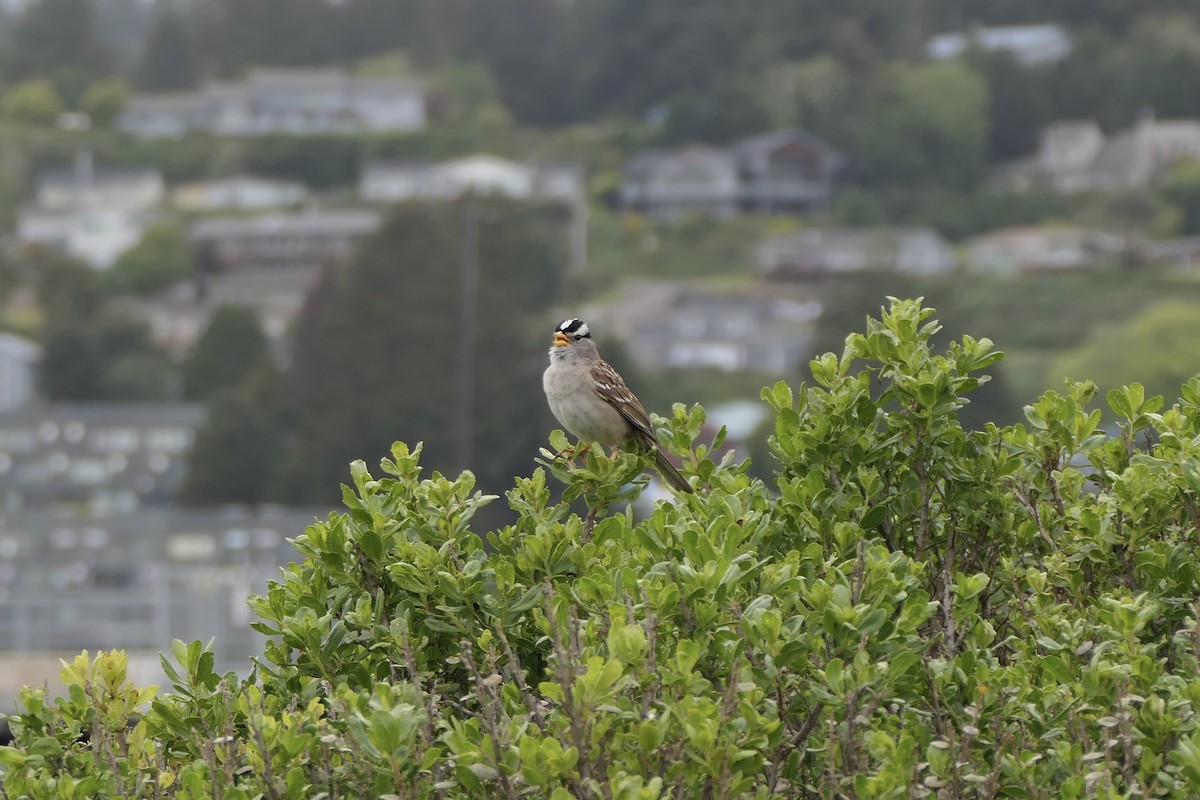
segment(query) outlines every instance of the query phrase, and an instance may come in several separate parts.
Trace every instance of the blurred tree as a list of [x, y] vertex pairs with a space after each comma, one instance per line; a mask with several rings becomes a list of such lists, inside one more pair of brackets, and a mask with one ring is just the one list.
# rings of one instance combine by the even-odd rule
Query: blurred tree
[[117, 119], [129, 101], [131, 87], [121, 78], [106, 78], [91, 84], [84, 93], [82, 100], [82, 108], [90, 117], [93, 124], [100, 127], [108, 127]]
[[1186, 160], [1175, 166], [1162, 190], [1164, 197], [1180, 210], [1179, 233], [1187, 235], [1200, 235], [1200, 160]]
[[139, 62], [135, 70], [135, 82], [139, 89], [153, 92], [190, 89], [198, 85], [201, 75], [201, 70], [194, 27], [172, 3], [158, 3], [158, 10], [145, 42]]
[[29, 5], [9, 30], [5, 46], [0, 52], [0, 66], [6, 75], [18, 80], [36, 77], [50, 79], [70, 104], [76, 100], [86, 84], [110, 73], [113, 65], [112, 55], [96, 36], [94, 13], [90, 0], [40, 0]]
[[87, 323], [67, 317], [52, 323], [43, 335], [43, 353], [38, 375], [42, 395], [48, 402], [64, 402], [96, 400], [102, 396], [101, 384], [102, 376], [101, 359], [91, 326]]
[[271, 365], [269, 344], [253, 311], [242, 307], [222, 306], [214, 313], [206, 330], [190, 352], [183, 366], [184, 395], [189, 398], [202, 399], [241, 383], [250, 375]]
[[277, 411], [279, 404], [278, 379], [271, 370], [250, 375], [240, 384], [226, 387], [214, 393], [208, 403], [207, 423], [198, 432], [189, 459], [188, 470], [181, 488], [180, 499], [185, 503], [199, 505], [230, 503], [258, 504], [267, 499], [282, 440], [281, 418]]
[[981, 178], [985, 167], [988, 143], [987, 88], [982, 78], [959, 61], [917, 66], [895, 63], [881, 74], [872, 92], [867, 112], [856, 119], [853, 132], [854, 151], [859, 165], [873, 183], [935, 184], [961, 188], [971, 186]]
[[1153, 305], [1124, 322], [1099, 327], [1089, 341], [1080, 347], [1054, 360], [1047, 378], [1048, 385], [1059, 385], [1063, 377], [1078, 379], [1085, 375], [1094, 380], [1103, 392], [1137, 381], [1144, 385], [1147, 396], [1162, 393], [1169, 403], [1178, 396], [1180, 385], [1197, 373], [1195, 342], [1200, 341], [1200, 305], [1180, 300], [1168, 300]]
[[15, 85], [4, 93], [0, 101], [0, 108], [7, 117], [21, 122], [38, 125], [52, 125], [63, 110], [64, 104], [53, 83], [43, 79], [33, 79]]
[[1047, 85], [1047, 69], [1021, 66], [1010, 52], [974, 50], [968, 54], [968, 63], [984, 78], [987, 87], [989, 132], [989, 151], [992, 162], [1007, 160], [1029, 155], [1038, 148], [1040, 129], [1051, 121], [1051, 108]]
[[50, 252], [46, 252], [30, 258], [30, 269], [35, 276], [35, 285], [39, 302], [47, 319], [65, 321], [87, 319], [94, 317], [100, 309], [104, 298], [104, 291], [101, 277], [97, 272], [81, 262]]
[[296, 180], [320, 189], [351, 183], [357, 179], [363, 144], [345, 136], [314, 136], [301, 137], [285, 136], [269, 136], [257, 137], [247, 143], [243, 163], [245, 170], [261, 175]]
[[184, 231], [177, 225], [170, 223], [159, 223], [147, 229], [141, 241], [121, 255], [106, 276], [110, 289], [116, 292], [151, 293], [172, 284], [195, 276], [195, 266], [192, 251]]
[[674, 144], [695, 141], [714, 143], [727, 143], [739, 137], [761, 132], [771, 127], [771, 119], [751, 85], [730, 80], [718, 82], [707, 90], [688, 89], [675, 93], [667, 104], [668, 115], [662, 131], [663, 142]]
[[115, 357], [103, 367], [98, 385], [100, 397], [107, 401], [140, 402], [166, 402], [176, 398], [177, 377], [166, 358], [157, 353], [134, 353]]
[[527, 467], [550, 426], [539, 382], [551, 323], [542, 314], [559, 292], [558, 277], [565, 262], [565, 216], [559, 209], [488, 200], [484, 206], [495, 220], [481, 224], [479, 235], [478, 312], [476, 319], [475, 411], [472, 464], [455, 464], [456, 366], [463, 329], [459, 322], [460, 277], [464, 254], [464, 203], [398, 205], [378, 235], [364, 244], [339, 277], [329, 276], [300, 319], [287, 391], [297, 406], [298, 422], [281, 485], [288, 500], [322, 501], [353, 458], [377, 459], [396, 437], [425, 442], [425, 464], [445, 472], [469, 465], [489, 491], [505, 487], [516, 469]]

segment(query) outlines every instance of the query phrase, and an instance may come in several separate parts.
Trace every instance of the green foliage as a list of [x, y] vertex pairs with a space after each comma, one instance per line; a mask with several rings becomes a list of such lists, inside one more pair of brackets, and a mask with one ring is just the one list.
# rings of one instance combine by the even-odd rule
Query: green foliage
[[1113, 322], [1101, 326], [1089, 341], [1074, 349], [1063, 353], [1051, 366], [1052, 375], [1076, 378], [1091, 376], [1099, 386], [1107, 390], [1138, 379], [1153, 393], [1174, 397], [1180, 385], [1195, 372], [1195, 343], [1200, 335], [1200, 304], [1183, 300], [1164, 300], [1145, 309], [1127, 320]]
[[35, 125], [49, 125], [53, 123], [64, 108], [62, 99], [52, 83], [43, 79], [34, 79], [17, 84], [6, 91], [0, 99], [0, 110], [6, 116], [14, 120]]
[[180, 492], [182, 502], [198, 505], [233, 503], [256, 504], [268, 500], [273, 491], [273, 461], [282, 450], [284, 423], [278, 375], [267, 365], [261, 364], [256, 372], [243, 377], [241, 383], [218, 390], [215, 386], [208, 397], [206, 425], [198, 431], [188, 462], [188, 470]]
[[194, 277], [195, 265], [185, 231], [175, 224], [159, 223], [147, 229], [141, 241], [121, 255], [106, 276], [110, 287], [115, 292], [126, 292], [142, 294], [151, 293], [170, 285]]
[[987, 159], [989, 130], [987, 85], [976, 73], [959, 62], [915, 66], [898, 63], [881, 73], [873, 89], [869, 111], [857, 118], [852, 135], [855, 157], [872, 180], [881, 183], [899, 182], [936, 184], [956, 188], [970, 187], [981, 177]]
[[91, 84], [84, 93], [81, 102], [83, 110], [89, 115], [93, 124], [104, 127], [111, 125], [123, 111], [129, 100], [131, 92], [128, 83], [119, 78], [107, 78]]
[[193, 88], [199, 81], [199, 63], [197, 50], [196, 33], [173, 3], [163, 7], [157, 8], [154, 20], [147, 34], [135, 75], [138, 88], [147, 91], [177, 91]]
[[1180, 209], [1181, 216], [1179, 233], [1186, 235], [1200, 235], [1200, 161], [1188, 160], [1176, 166], [1163, 188], [1164, 197]]
[[256, 371], [271, 366], [269, 344], [253, 309], [235, 306], [222, 306], [214, 312], [205, 331], [188, 355], [183, 367], [184, 393], [189, 398], [202, 399], [243, 382]]
[[314, 291], [298, 325], [294, 360], [287, 379], [296, 410], [295, 449], [287, 454], [280, 485], [290, 499], [327, 497], [344, 465], [365, 453], [384, 454], [396, 436], [424, 440], [429, 465], [447, 473], [462, 466], [458, 461], [457, 373], [464, 330], [460, 324], [465, 215], [469, 202], [480, 204], [473, 426], [470, 461], [485, 486], [498, 489], [525, 469], [549, 419], [539, 382], [551, 320], [542, 316], [558, 295], [565, 258], [566, 227], [562, 208], [489, 199], [438, 205], [414, 203], [396, 206], [378, 234], [363, 244], [351, 262]]
[[[0, 750], [8, 796], [238, 798], [262, 796], [537, 797], [976, 798], [1191, 797], [1200, 792], [1200, 743], [1192, 726], [1200, 696], [1199, 564], [1193, 541], [1200, 519], [1200, 377], [1190, 379], [1173, 407], [1134, 384], [1106, 396], [1119, 432], [1106, 436], [1090, 382], [1038, 397], [1021, 425], [964, 432], [956, 416], [1000, 355], [988, 340], [963, 337], [938, 354], [930, 345], [939, 325], [919, 302], [895, 301], [860, 334], [812, 363], [813, 385], [776, 384], [762, 394], [777, 415], [769, 446], [778, 464], [773, 492], [733, 458], [710, 459], [719, 441], [695, 443], [704, 411], [677, 406], [660, 433], [703, 490], [656, 506], [640, 519], [612, 504], [636, 492], [648, 460], [634, 453], [590, 453], [572, 466], [543, 449], [543, 465], [505, 493], [517, 521], [479, 537], [471, 522], [494, 497], [479, 493], [472, 474], [422, 476], [419, 447], [396, 443], [375, 476], [357, 461], [343, 494], [346, 510], [314, 524], [294, 540], [301, 558], [250, 602], [267, 649], [250, 678], [214, 674], [212, 654], [200, 643], [175, 642], [163, 663], [173, 694], [130, 686], [123, 653], [85, 654], [63, 669], [69, 695], [51, 702], [42, 688], [22, 692], [13, 745]], [[602, 517], [593, 527], [570, 510], [569, 498], [583, 497]]]

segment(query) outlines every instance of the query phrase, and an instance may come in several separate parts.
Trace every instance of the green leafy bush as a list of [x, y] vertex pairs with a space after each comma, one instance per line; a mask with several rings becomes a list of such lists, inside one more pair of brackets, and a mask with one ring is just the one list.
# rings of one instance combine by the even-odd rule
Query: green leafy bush
[[[1169, 410], [1135, 384], [1107, 395], [1119, 433], [1105, 435], [1087, 383], [1044, 395], [1026, 409], [1027, 424], [966, 433], [956, 414], [999, 356], [987, 339], [964, 338], [939, 355], [929, 349], [937, 325], [918, 301], [895, 301], [843, 350], [812, 362], [813, 386], [775, 385], [763, 394], [778, 416], [770, 447], [779, 464], [770, 489], [732, 459], [713, 460], [718, 441], [695, 444], [704, 411], [677, 406], [662, 435], [700, 490], [635, 519], [624, 503], [644, 487], [644, 457], [591, 452], [575, 466], [551, 458], [506, 494], [518, 521], [480, 537], [471, 528], [472, 514], [494, 498], [479, 495], [471, 475], [421, 477], [418, 448], [397, 444], [377, 475], [354, 463], [343, 512], [312, 526], [295, 540], [302, 558], [251, 602], [266, 650], [249, 679], [213, 674], [212, 655], [199, 643], [176, 642], [164, 664], [175, 692], [161, 695], [128, 684], [121, 653], [79, 658], [63, 670], [70, 696], [51, 702], [39, 688], [23, 692], [14, 745], [0, 750], [7, 795], [38, 797], [774, 798], [1193, 797], [1200, 793], [1200, 677], [1196, 543], [1200, 486], [1200, 377], [1190, 380]], [[588, 505], [584, 518], [570, 510], [575, 497]]]

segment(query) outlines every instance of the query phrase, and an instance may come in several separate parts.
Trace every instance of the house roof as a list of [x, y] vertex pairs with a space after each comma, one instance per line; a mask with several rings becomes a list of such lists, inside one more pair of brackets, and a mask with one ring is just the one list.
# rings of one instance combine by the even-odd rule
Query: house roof
[[787, 129], [748, 137], [736, 142], [731, 148], [738, 159], [749, 159], [768, 158], [781, 148], [797, 142], [805, 144], [820, 154], [823, 159], [828, 159], [839, 163], [845, 160], [833, 147], [820, 138], [797, 129]]
[[[91, 171], [88, 180], [96, 186], [136, 183], [146, 181], [160, 182], [163, 180], [161, 171], [152, 168], [124, 167], [101, 167]], [[39, 189], [49, 188], [62, 186], [73, 189], [79, 186], [80, 178], [78, 170], [67, 168], [58, 168], [45, 171], [39, 175], [36, 182]]]
[[653, 150], [643, 151], [633, 156], [625, 165], [625, 173], [631, 177], [647, 177], [665, 169], [672, 169], [687, 164], [704, 164], [719, 169], [734, 170], [734, 157], [726, 149], [700, 144], [692, 144], [676, 150]]
[[372, 210], [357, 209], [339, 211], [303, 212], [291, 214], [275, 213], [249, 217], [216, 217], [200, 220], [193, 225], [191, 235], [193, 240], [220, 238], [253, 237], [273, 235], [303, 235], [310, 236], [347, 234], [352, 235], [368, 235], [377, 229], [381, 221], [381, 214]]

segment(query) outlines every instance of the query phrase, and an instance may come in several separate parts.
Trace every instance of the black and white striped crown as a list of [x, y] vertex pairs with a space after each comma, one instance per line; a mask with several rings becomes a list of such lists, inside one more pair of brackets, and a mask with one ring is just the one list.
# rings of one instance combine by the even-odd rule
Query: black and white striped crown
[[591, 337], [590, 331], [586, 323], [577, 318], [570, 318], [560, 323], [556, 329], [556, 332], [561, 332], [571, 336], [577, 339]]

